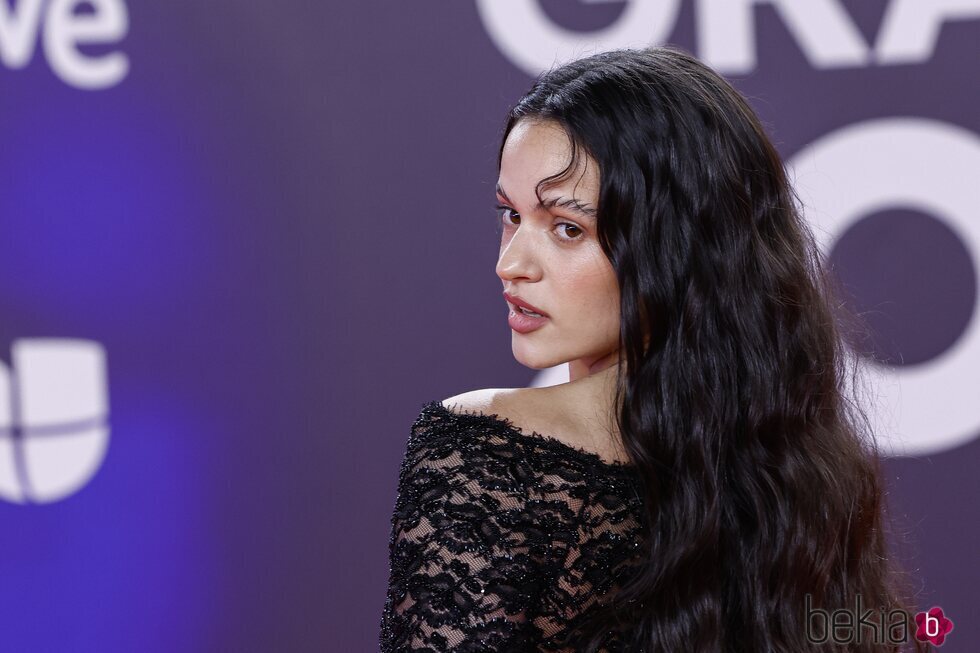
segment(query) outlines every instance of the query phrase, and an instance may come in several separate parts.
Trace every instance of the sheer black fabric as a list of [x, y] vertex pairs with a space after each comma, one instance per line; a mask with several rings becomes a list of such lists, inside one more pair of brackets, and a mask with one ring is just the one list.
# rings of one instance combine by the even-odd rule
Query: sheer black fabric
[[[578, 651], [582, 640], [578, 630], [611, 589], [636, 570], [644, 546], [641, 540], [643, 514], [635, 468], [631, 465], [605, 461], [596, 455], [535, 432], [529, 435], [496, 414], [457, 412], [434, 400], [424, 405], [412, 428], [401, 469], [390, 538], [390, 579], [381, 622], [380, 640], [382, 653], [410, 651]], [[604, 651], [623, 650], [615, 632], [607, 633]]]

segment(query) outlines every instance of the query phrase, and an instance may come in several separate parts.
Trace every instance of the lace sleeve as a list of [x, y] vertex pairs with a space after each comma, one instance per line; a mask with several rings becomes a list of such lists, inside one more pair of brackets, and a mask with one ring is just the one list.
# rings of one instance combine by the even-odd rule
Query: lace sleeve
[[606, 653], [628, 650], [612, 629], [603, 598], [642, 562], [642, 502], [633, 468], [603, 462], [598, 456], [537, 433], [526, 434], [497, 414], [456, 413], [436, 401], [426, 404], [413, 427], [401, 468], [391, 527], [389, 584], [382, 618], [380, 640], [382, 653], [465, 651], [530, 651], [573, 653], [592, 635], [600, 636]]
[[381, 651], [508, 651], [532, 648], [535, 636], [531, 613], [540, 590], [543, 547], [536, 546], [533, 526], [526, 511], [527, 487], [508, 469], [493, 470], [484, 452], [463, 446], [456, 439], [432, 433], [413, 432], [401, 469], [391, 531], [389, 585], [382, 622]]

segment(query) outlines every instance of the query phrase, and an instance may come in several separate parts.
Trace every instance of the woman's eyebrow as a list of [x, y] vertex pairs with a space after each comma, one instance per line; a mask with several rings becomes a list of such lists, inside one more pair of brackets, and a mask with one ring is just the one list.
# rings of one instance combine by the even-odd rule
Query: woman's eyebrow
[[[566, 198], [559, 196], [560, 197], [546, 198], [537, 205], [534, 209], [548, 209], [556, 206], [569, 209], [591, 219], [595, 219], [597, 215], [597, 210], [593, 207], [575, 198]], [[506, 201], [513, 204], [499, 184], [496, 185], [496, 192]]]
[[592, 219], [596, 218], [597, 213], [596, 209], [587, 204], [581, 203], [578, 199], [572, 198], [555, 197], [546, 199], [541, 203], [543, 207], [548, 208], [556, 206], [570, 209], [584, 216]]

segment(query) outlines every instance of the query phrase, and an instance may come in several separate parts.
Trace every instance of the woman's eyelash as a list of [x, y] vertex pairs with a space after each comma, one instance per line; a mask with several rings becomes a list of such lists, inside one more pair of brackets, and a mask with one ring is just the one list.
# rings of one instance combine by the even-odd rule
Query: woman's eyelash
[[[497, 224], [498, 231], [502, 229], [504, 217], [503, 212], [507, 212], [519, 218], [520, 214], [510, 207], [502, 204], [496, 204]], [[558, 237], [562, 242], [571, 242], [579, 239], [584, 235], [584, 230], [576, 224], [568, 222], [561, 222], [554, 225], [557, 227], [570, 227], [579, 230], [579, 234], [571, 237]]]
[[505, 211], [509, 211], [515, 215], [520, 215], [510, 207], [504, 205], [498, 204], [496, 207], [496, 211], [499, 217], [501, 212]]

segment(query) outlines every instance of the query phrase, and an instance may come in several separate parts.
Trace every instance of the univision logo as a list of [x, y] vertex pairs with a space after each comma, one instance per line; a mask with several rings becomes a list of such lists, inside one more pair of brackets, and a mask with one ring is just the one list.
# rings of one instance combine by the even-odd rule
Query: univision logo
[[49, 503], [65, 498], [81, 489], [95, 474], [104, 459], [108, 443], [108, 397], [105, 350], [98, 342], [76, 339], [33, 338], [16, 340], [12, 345], [12, 368], [0, 363], [0, 499], [16, 503]]

